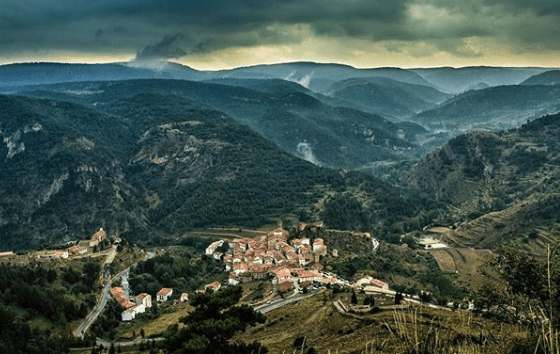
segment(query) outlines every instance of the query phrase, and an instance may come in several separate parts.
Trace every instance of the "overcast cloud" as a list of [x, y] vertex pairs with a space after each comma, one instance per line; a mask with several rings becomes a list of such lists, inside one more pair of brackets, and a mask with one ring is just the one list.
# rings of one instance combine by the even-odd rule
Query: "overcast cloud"
[[488, 58], [507, 60], [510, 55], [557, 65], [560, 52], [560, 4], [558, 0], [431, 0], [213, 0], [202, 1], [168, 0], [157, 1], [139, 0], [73, 0], [3, 0], [0, 10], [0, 57], [6, 61], [32, 61], [47, 60], [55, 53], [68, 53], [59, 55], [114, 58], [177, 59], [183, 62], [213, 62], [227, 65], [228, 54], [232, 61], [229, 65], [251, 63], [266, 55], [278, 55], [278, 60], [297, 59], [304, 55], [323, 61], [336, 61], [373, 66], [385, 65], [390, 55], [405, 57], [424, 63], [421, 59], [467, 62], [476, 58], [481, 62]]

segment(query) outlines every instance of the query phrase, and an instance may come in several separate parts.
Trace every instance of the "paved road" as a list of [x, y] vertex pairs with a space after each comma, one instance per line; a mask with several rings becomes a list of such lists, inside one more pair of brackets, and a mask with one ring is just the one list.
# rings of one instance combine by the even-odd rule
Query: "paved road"
[[[84, 335], [95, 321], [104, 308], [110, 296], [109, 290], [113, 282], [121, 277], [130, 270], [130, 267], [123, 270], [111, 278], [104, 286], [100, 296], [96, 305], [94, 308], [86, 317], [78, 327], [73, 333], [75, 337], [82, 338]], [[153, 252], [147, 252], [145, 259], [153, 258], [156, 254]], [[114, 260], [114, 255], [112, 257]], [[116, 247], [115, 252], [116, 254]]]
[[286, 305], [292, 303], [311, 297], [319, 293], [319, 291], [312, 291], [306, 294], [298, 294], [293, 296], [289, 298], [276, 300], [266, 304], [255, 307], [254, 310], [263, 313], [269, 312], [276, 309]]
[[101, 312], [104, 308], [108, 300], [110, 295], [109, 291], [111, 286], [113, 282], [119, 278], [124, 274], [129, 271], [130, 268], [126, 268], [117, 274], [108, 281], [103, 288], [103, 289], [96, 305], [94, 308], [86, 317], [78, 327], [73, 333], [75, 337], [83, 338], [85, 332], [87, 332], [92, 324], [93, 324]]
[[157, 337], [155, 338], [145, 338], [147, 339], [138, 338], [134, 340], [130, 341], [109, 341], [98, 338], [96, 340], [96, 344], [97, 346], [101, 345], [105, 347], [106, 348], [111, 346], [112, 343], [115, 347], [119, 346], [122, 347], [138, 345], [141, 343], [148, 343], [152, 341], [156, 342], [165, 340], [165, 338], [163, 337]]

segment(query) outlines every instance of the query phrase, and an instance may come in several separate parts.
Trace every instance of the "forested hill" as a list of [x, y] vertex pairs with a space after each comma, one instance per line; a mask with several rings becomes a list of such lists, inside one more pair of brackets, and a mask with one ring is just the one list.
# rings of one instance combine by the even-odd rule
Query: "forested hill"
[[533, 119], [548, 114], [553, 114], [560, 111], [560, 85], [511, 85], [486, 88], [485, 89], [468, 91], [446, 101], [437, 107], [423, 112], [410, 119], [431, 129], [439, 129], [458, 132], [458, 133], [480, 129], [499, 131], [518, 127], [529, 119]]
[[247, 125], [264, 137], [282, 147], [285, 151], [323, 166], [351, 169], [379, 160], [399, 160], [422, 156], [424, 149], [415, 142], [421, 128], [413, 123], [406, 125], [395, 124], [380, 116], [349, 108], [338, 107], [332, 99], [312, 92], [300, 85], [276, 80], [243, 80], [243, 87], [240, 81], [230, 80], [211, 82], [196, 82], [176, 80], [132, 80], [130, 81], [108, 82], [71, 83], [39, 87], [24, 93], [30, 96], [65, 100], [88, 105], [96, 105], [96, 108], [112, 114], [112, 101], [120, 99], [126, 99], [145, 92], [177, 95], [228, 114], [232, 118]]
[[[41, 244], [88, 237], [102, 225], [110, 234], [118, 232], [131, 238], [141, 238], [156, 234], [177, 234], [190, 228], [214, 225], [256, 226], [277, 221], [283, 215], [293, 215], [309, 221], [333, 214], [339, 200], [361, 201], [355, 206], [365, 222], [352, 226], [358, 228], [403, 222], [406, 217], [422, 214], [430, 201], [359, 173], [344, 173], [319, 167], [290, 155], [243, 124], [237, 122], [224, 113], [178, 95], [141, 93], [124, 99], [117, 99], [105, 105], [87, 106], [50, 99], [36, 99], [13, 96], [0, 96], [0, 129], [3, 143], [0, 147], [0, 176], [3, 182], [0, 186], [0, 234], [2, 238], [2, 249], [33, 248]], [[324, 202], [327, 195], [331, 197], [332, 203]]]
[[[499, 133], [477, 132], [459, 136], [425, 157], [411, 172], [409, 176], [411, 184], [430, 192], [435, 197], [442, 201], [455, 205], [456, 219], [451, 221], [461, 226], [457, 229], [455, 241], [468, 246], [488, 247], [507, 239], [525, 240], [528, 247], [535, 249], [553, 241], [558, 228], [560, 205], [560, 154], [560, 113], [537, 119], [516, 129]], [[465, 224], [460, 222], [466, 219], [470, 221]]]

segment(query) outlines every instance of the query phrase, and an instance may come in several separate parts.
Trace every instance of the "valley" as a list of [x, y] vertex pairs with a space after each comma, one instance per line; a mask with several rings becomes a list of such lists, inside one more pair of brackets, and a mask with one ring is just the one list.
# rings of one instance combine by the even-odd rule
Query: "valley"
[[[503, 68], [359, 69], [344, 65], [303, 62], [255, 66], [219, 71], [200, 71], [167, 61], [157, 69], [129, 63], [78, 65], [40, 63], [0, 65], [0, 261], [3, 268], [0, 313], [11, 325], [19, 321], [29, 334], [37, 330], [38, 346], [56, 345], [76, 353], [89, 353], [117, 343], [137, 352], [176, 352], [182, 345], [231, 348], [232, 352], [307, 352], [475, 352], [505, 352], [544, 341], [539, 324], [559, 321], [548, 309], [535, 321], [531, 309], [551, 307], [556, 291], [544, 279], [557, 283], [559, 222], [560, 94], [556, 71], [543, 68]], [[24, 290], [48, 305], [39, 307]]]

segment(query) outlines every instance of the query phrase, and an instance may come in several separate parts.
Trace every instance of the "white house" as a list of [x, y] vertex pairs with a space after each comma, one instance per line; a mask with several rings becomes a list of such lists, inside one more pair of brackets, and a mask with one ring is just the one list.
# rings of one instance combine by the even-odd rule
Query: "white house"
[[173, 289], [169, 288], [162, 288], [157, 294], [157, 301], [159, 302], [163, 302], [168, 300], [171, 296], [173, 292]]
[[152, 307], [152, 296], [146, 293], [142, 293], [136, 296], [136, 302], [140, 304], [142, 304], [147, 308]]
[[180, 297], [180, 301], [183, 302], [187, 302], [189, 299], [188, 293], [182, 293]]
[[121, 316], [121, 320], [124, 321], [130, 321], [134, 319], [135, 319], [136, 315], [140, 313], [145, 313], [145, 307], [142, 303], [138, 305], [130, 308], [122, 312]]
[[237, 273], [233, 272], [230, 272], [228, 280], [228, 284], [231, 285], [236, 285], [240, 283], [240, 280]]
[[207, 247], [205, 253], [210, 256], [215, 252], [218, 247], [222, 246], [224, 242], [223, 240], [219, 240], [212, 243]]

